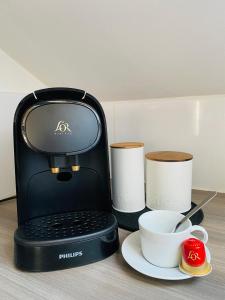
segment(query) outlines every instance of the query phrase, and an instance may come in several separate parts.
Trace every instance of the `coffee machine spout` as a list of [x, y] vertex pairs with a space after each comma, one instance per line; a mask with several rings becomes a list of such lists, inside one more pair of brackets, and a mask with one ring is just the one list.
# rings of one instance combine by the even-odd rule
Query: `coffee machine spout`
[[52, 174], [56, 174], [60, 173], [60, 170], [63, 169], [69, 169], [73, 171], [74, 172], [76, 172], [80, 170], [80, 167], [78, 155], [67, 155], [69, 156], [63, 155], [59, 156], [55, 155], [50, 155], [49, 158], [49, 166]]
[[51, 170], [52, 175], [53, 174], [57, 174], [60, 173], [60, 168], [56, 167], [52, 167]]
[[62, 164], [60, 162], [61, 159], [58, 157], [54, 156], [50, 156], [49, 159], [49, 166], [52, 174], [56, 174], [60, 173], [60, 167], [62, 167]]
[[70, 156], [70, 160], [71, 168], [73, 172], [76, 172], [80, 170], [80, 167], [78, 155], [73, 155], [75, 156]]

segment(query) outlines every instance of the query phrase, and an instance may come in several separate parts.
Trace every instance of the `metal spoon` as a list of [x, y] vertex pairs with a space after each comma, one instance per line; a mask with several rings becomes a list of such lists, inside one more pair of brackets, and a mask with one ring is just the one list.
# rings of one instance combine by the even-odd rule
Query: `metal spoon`
[[172, 233], [176, 232], [177, 230], [180, 226], [182, 224], [188, 219], [192, 216], [201, 208], [209, 202], [214, 198], [217, 196], [217, 192], [216, 192], [209, 198], [207, 198], [204, 200], [190, 211], [185, 217], [180, 220], [182, 221], [179, 221], [172, 231]]

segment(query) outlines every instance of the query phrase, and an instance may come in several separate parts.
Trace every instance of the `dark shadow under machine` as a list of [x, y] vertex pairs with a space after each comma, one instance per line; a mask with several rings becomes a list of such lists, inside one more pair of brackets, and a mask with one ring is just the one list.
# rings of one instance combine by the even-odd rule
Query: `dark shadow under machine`
[[104, 114], [100, 104], [94, 97], [81, 90], [66, 88], [52, 88], [37, 91], [25, 97], [19, 104], [15, 114], [14, 123], [14, 140], [17, 198], [18, 228], [15, 233], [15, 265], [20, 269], [28, 271], [47, 271], [67, 268], [90, 263], [106, 258], [118, 249], [118, 238], [117, 221], [111, 212], [112, 208], [110, 186], [107, 133]]

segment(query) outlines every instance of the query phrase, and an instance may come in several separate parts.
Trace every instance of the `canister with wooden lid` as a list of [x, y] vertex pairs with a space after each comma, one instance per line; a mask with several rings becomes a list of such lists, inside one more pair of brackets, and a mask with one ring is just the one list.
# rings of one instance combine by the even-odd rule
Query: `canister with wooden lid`
[[185, 212], [191, 209], [192, 174], [192, 161], [193, 157], [192, 154], [183, 152], [167, 151], [161, 151], [157, 152], [150, 152], [145, 155], [146, 159], [146, 206], [151, 209], [173, 210], [179, 212]]
[[112, 183], [112, 194], [113, 208], [118, 211], [130, 213], [139, 211], [145, 208], [145, 201], [144, 178], [144, 144], [140, 142], [125, 142], [121, 143], [115, 143], [110, 145], [111, 151], [111, 161]]

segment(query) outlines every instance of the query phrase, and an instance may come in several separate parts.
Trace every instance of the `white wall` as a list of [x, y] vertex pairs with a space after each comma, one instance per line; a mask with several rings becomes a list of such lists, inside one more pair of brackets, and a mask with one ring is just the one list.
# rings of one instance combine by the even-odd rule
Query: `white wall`
[[4, 52], [0, 49], [0, 92], [26, 92], [28, 93], [36, 89], [43, 88], [45, 85], [15, 61]]
[[220, 95], [216, 96], [203, 96], [146, 100], [106, 102], [102, 103], [107, 117], [109, 137], [109, 143], [123, 141], [136, 140], [145, 142], [145, 152], [160, 150], [174, 150], [190, 152], [194, 154], [193, 173], [193, 187], [199, 189], [212, 190], [216, 190], [220, 192], [225, 192], [225, 95]]
[[[216, 190], [220, 192], [225, 192], [225, 95], [219, 96], [207, 96], [150, 100], [102, 102], [103, 107], [105, 111], [107, 120], [109, 143], [121, 141], [127, 141], [131, 140], [144, 141], [146, 152], [160, 150], [177, 150], [190, 152], [194, 154], [193, 175], [193, 187], [197, 189], [212, 190]], [[13, 154], [12, 135], [12, 122], [14, 111], [18, 102], [24, 95], [24, 93], [0, 93], [0, 101], [1, 105], [0, 116], [2, 120], [0, 128], [0, 198], [4, 198], [15, 194]]]
[[[194, 188], [210, 190], [217, 190], [221, 192], [225, 192], [225, 95], [219, 95], [217, 96], [203, 96], [176, 98], [141, 100], [102, 102], [107, 118], [109, 139], [109, 143], [126, 140], [139, 140], [145, 142], [145, 151], [166, 150], [177, 150], [190, 152], [194, 154], [193, 183]], [[18, 103], [23, 97], [27, 93], [39, 88], [43, 88], [45, 85], [35, 78], [28, 72], [0, 50], [0, 117], [1, 121], [0, 132], [0, 199], [15, 194], [13, 152], [12, 133], [13, 115]]]
[[0, 132], [0, 199], [6, 198], [15, 195], [14, 165], [13, 144], [13, 120], [14, 112], [19, 101], [24, 97], [25, 93], [18, 93], [0, 92], [0, 117], [1, 121]]
[[12, 59], [0, 49], [0, 121], [1, 119], [0, 126], [0, 199], [8, 197], [15, 195], [14, 170], [13, 145], [13, 137], [12, 132], [14, 111], [15, 111], [17, 105], [24, 96], [34, 90], [39, 89], [46, 86], [42, 83], [16, 62]]
[[21, 1], [9, 0], [0, 2], [0, 43], [5, 52], [9, 54], [49, 86], [74, 86], [88, 91], [101, 99], [117, 100], [159, 98], [180, 96], [224, 94], [225, 90], [224, 80], [225, 76], [225, 19], [224, 15], [225, 7], [225, 1], [221, 0], [175, 0], [171, 1], [159, 0], [76, 0], [72, 1], [52, 0], [27, 0]]

